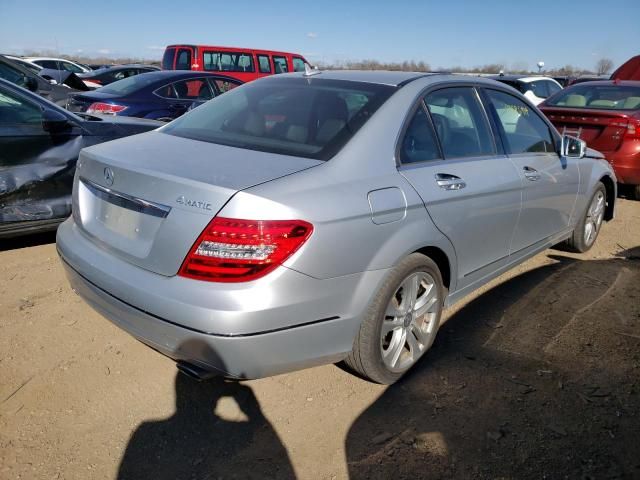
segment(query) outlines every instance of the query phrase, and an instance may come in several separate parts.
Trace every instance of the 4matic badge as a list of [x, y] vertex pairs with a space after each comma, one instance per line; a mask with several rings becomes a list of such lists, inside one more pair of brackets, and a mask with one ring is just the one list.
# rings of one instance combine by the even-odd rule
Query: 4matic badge
[[184, 195], [177, 198], [176, 202], [182, 205], [199, 208], [199, 209], [211, 211], [212, 209], [211, 204], [207, 202], [198, 201], [190, 199], [187, 199]]

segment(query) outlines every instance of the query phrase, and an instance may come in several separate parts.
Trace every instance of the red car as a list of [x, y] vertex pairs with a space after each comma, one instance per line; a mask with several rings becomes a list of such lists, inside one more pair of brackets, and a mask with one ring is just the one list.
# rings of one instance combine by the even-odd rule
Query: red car
[[620, 184], [628, 185], [634, 198], [640, 201], [640, 81], [607, 80], [582, 83], [568, 87], [549, 98], [538, 106], [560, 132], [576, 136], [586, 141], [588, 146], [603, 153], [613, 167]]
[[305, 71], [305, 67], [308, 63], [305, 58], [298, 54], [265, 50], [199, 45], [171, 45], [166, 47], [162, 62], [162, 70], [190, 70], [218, 72], [230, 77], [238, 79], [244, 83], [261, 77], [279, 73]]

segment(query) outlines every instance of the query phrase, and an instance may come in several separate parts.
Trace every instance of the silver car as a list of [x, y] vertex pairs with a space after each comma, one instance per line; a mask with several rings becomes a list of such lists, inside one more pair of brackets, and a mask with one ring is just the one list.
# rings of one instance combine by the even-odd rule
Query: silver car
[[179, 368], [200, 379], [216, 374], [240, 378], [257, 378], [343, 359], [356, 373], [386, 385], [397, 380], [428, 351], [438, 330], [442, 310], [504, 272], [549, 247], [562, 242], [581, 253], [593, 246], [603, 221], [613, 219], [617, 185], [614, 173], [602, 156], [577, 139], [560, 136], [549, 121], [517, 91], [495, 81], [460, 76], [398, 72], [311, 72], [266, 77], [232, 90], [158, 130], [84, 149], [78, 162], [73, 191], [73, 216], [58, 229], [57, 247], [72, 286], [98, 312], [149, 346], [178, 361]]

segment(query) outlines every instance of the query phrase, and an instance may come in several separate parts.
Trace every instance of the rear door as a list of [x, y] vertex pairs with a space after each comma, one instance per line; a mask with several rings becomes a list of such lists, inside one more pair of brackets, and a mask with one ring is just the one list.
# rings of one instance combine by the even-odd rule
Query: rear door
[[[456, 251], [458, 262], [458, 287], [463, 288], [507, 263], [510, 245], [521, 207], [521, 182], [518, 172], [508, 157], [499, 151], [491, 133], [488, 121], [474, 87], [452, 87], [437, 90], [425, 96], [424, 101], [417, 109], [401, 141], [400, 149], [401, 173], [414, 187], [422, 198], [433, 222], [451, 241]], [[437, 142], [433, 138], [434, 126]]]
[[557, 151], [557, 141], [549, 126], [539, 115], [537, 111], [515, 96], [503, 91], [488, 89], [483, 89], [487, 110], [494, 116], [495, 122], [503, 140], [505, 150], [518, 170], [522, 182], [523, 206], [511, 249], [513, 254], [525, 253], [526, 249], [566, 230], [569, 226], [576, 200], [579, 187], [579, 173], [576, 159], [560, 157]]

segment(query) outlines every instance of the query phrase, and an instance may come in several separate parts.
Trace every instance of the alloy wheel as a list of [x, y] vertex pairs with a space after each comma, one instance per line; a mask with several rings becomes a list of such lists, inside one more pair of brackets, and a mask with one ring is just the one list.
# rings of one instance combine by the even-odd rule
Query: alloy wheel
[[584, 241], [585, 245], [589, 246], [594, 242], [603, 220], [605, 205], [605, 196], [602, 191], [598, 191], [592, 200], [592, 201], [587, 212], [587, 216], [585, 220], [584, 229]]
[[409, 369], [433, 343], [438, 327], [437, 323], [439, 306], [438, 289], [434, 278], [426, 272], [414, 272], [402, 282], [388, 303], [382, 323], [380, 338], [380, 347], [384, 364], [391, 372], [403, 372]]

